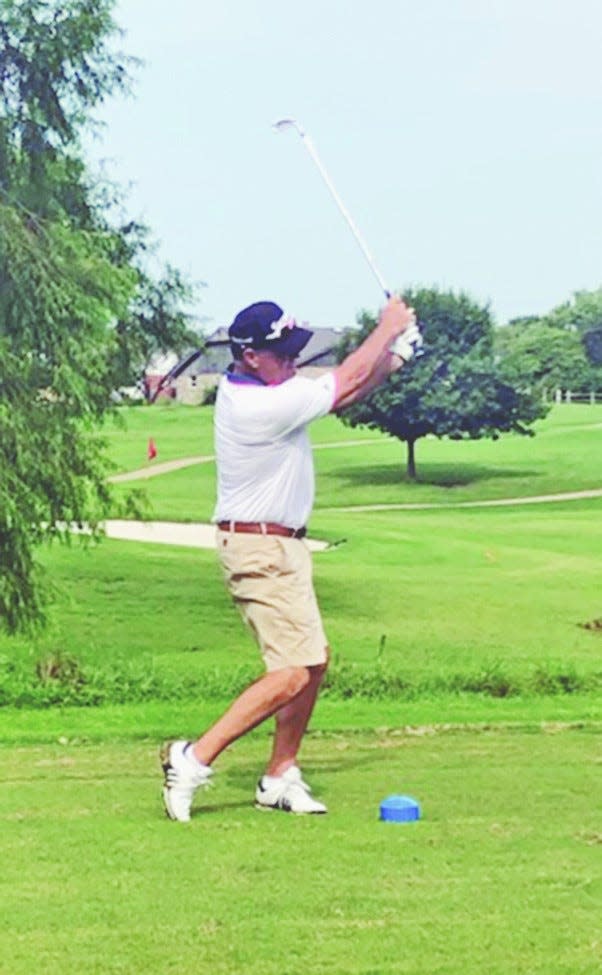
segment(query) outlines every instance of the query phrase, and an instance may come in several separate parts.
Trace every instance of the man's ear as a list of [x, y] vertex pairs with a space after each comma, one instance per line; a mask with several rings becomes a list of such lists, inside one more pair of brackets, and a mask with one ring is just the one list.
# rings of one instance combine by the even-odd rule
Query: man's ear
[[258, 356], [256, 350], [251, 348], [247, 348], [243, 350], [242, 358], [242, 362], [249, 368], [256, 371], [259, 367], [260, 361]]

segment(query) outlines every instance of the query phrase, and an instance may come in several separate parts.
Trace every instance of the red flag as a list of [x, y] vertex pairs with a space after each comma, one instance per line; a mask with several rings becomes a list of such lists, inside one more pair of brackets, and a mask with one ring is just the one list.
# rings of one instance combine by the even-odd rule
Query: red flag
[[148, 442], [147, 457], [149, 461], [154, 459], [157, 455], [157, 450], [156, 445], [154, 439], [150, 438]]

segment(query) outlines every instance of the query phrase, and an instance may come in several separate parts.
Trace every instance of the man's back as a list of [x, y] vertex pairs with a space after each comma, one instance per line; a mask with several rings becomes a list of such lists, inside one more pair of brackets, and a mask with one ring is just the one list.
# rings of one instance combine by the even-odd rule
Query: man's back
[[295, 376], [276, 387], [240, 380], [228, 373], [221, 381], [216, 402], [215, 417], [215, 442], [218, 472], [218, 498], [214, 520], [261, 521], [277, 522], [295, 528], [303, 526], [311, 514], [314, 492], [313, 461], [306, 424], [330, 411], [334, 395], [334, 381], [330, 373], [316, 380]]

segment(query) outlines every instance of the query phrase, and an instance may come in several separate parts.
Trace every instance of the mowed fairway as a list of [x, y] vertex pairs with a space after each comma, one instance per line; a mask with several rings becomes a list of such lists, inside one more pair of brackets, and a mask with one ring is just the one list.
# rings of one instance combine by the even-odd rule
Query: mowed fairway
[[[315, 580], [337, 672], [344, 666], [372, 674], [378, 669], [402, 675], [410, 692], [459, 689], [488, 672], [520, 681], [544, 672], [587, 678], [601, 673], [599, 630], [586, 627], [600, 617], [600, 553], [602, 549], [602, 500], [567, 505], [460, 511], [389, 512], [317, 515], [313, 523], [318, 534], [341, 542], [335, 548], [314, 555]], [[255, 645], [226, 594], [213, 551], [105, 540], [99, 547], [53, 548], [43, 559], [59, 595], [48, 630], [35, 641], [0, 638], [0, 656], [28, 675], [39, 657], [61, 653], [77, 659], [92, 682], [109, 684], [116, 673], [118, 700], [145, 699], [164, 684], [163, 698], [202, 693], [204, 675], [211, 675], [210, 696], [216, 695], [216, 669], [228, 686], [242, 667], [246, 681], [258, 673], [260, 665]], [[0, 668], [0, 687], [14, 679]]]
[[[327, 797], [331, 810], [327, 817], [302, 818], [254, 811], [250, 801], [267, 742], [258, 735], [234, 747], [220, 762], [215, 788], [200, 796], [192, 822], [185, 826], [164, 821], [160, 808], [154, 744], [76, 745], [2, 749], [4, 787], [0, 796], [5, 921], [11, 932], [3, 943], [2, 972], [27, 975], [35, 968], [52, 975], [145, 973], [278, 975], [307, 972], [329, 975], [418, 975], [440, 972], [450, 975], [590, 975], [599, 970], [602, 885], [599, 807], [602, 754], [599, 735], [575, 730], [434, 733], [424, 728], [422, 733], [342, 735], [308, 740], [305, 757], [318, 793]], [[424, 819], [410, 825], [379, 823], [378, 802], [392, 792], [410, 793], [421, 800]]]
[[[602, 969], [602, 803], [601, 598], [602, 499], [505, 508], [368, 511], [335, 510], [370, 503], [452, 502], [602, 487], [602, 407], [566, 407], [542, 422], [537, 438], [456, 444], [433, 441], [418, 444], [419, 485], [400, 479], [403, 447], [368, 431], [347, 430], [331, 417], [314, 426], [318, 443], [363, 442], [317, 450], [318, 494], [311, 533], [337, 544], [314, 558], [316, 585], [334, 655], [335, 682], [320, 701], [301, 757], [308, 780], [330, 809], [326, 817], [301, 818], [253, 810], [254, 787], [269, 748], [269, 727], [258, 729], [219, 758], [214, 788], [198, 796], [191, 824], [170, 824], [161, 813], [158, 747], [163, 736], [193, 736], [221, 711], [231, 690], [260, 671], [256, 653], [224, 591], [213, 552], [112, 541], [93, 547], [53, 548], [40, 556], [58, 593], [48, 631], [35, 640], [0, 638], [0, 700], [100, 699], [98, 707], [0, 708], [0, 844], [3, 897], [2, 975], [27, 975], [40, 967], [47, 975], [205, 975], [592, 975]], [[211, 453], [211, 410], [129, 410], [128, 429], [111, 435], [116, 470], [143, 468], [147, 437], [156, 438], [160, 461]], [[152, 518], [209, 519], [213, 503], [212, 462], [147, 480]], [[378, 822], [378, 802], [392, 793], [410, 794], [422, 804], [422, 821], [402, 826]], [[35, 684], [36, 661], [61, 658], [77, 662], [74, 672]]]
[[[414, 484], [405, 477], [406, 445], [374, 430], [346, 428], [336, 417], [327, 417], [311, 426], [317, 475], [316, 514], [322, 509], [375, 504], [449, 504], [552, 494], [602, 488], [602, 404], [592, 405], [564, 405], [555, 407], [546, 419], [535, 424], [536, 437], [504, 436], [497, 441], [483, 440], [459, 442], [426, 437], [416, 444], [418, 479]], [[212, 455], [211, 422], [212, 412], [209, 408], [163, 407], [156, 411], [141, 408], [124, 411], [128, 429], [111, 433], [111, 453], [118, 470], [148, 469], [165, 460]], [[215, 500], [215, 470], [211, 461], [142, 481], [115, 486], [118, 499], [133, 488], [145, 490], [150, 504], [146, 518], [189, 521], [210, 520]], [[152, 436], [159, 450], [156, 461], [146, 462], [147, 440]]]

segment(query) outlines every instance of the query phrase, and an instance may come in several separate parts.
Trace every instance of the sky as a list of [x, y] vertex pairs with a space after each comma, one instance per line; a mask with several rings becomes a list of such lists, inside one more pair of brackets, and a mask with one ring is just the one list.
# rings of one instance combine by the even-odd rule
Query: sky
[[361, 309], [376, 310], [383, 302], [381, 289], [301, 139], [294, 130], [276, 134], [273, 122], [295, 117], [309, 136], [390, 289], [430, 286], [466, 291], [479, 302], [488, 303], [499, 325], [518, 315], [543, 314], [578, 291], [602, 285], [602, 5], [596, 0], [268, 0], [117, 0], [113, 16], [124, 32], [118, 47], [143, 62], [133, 69], [132, 96], [111, 98], [96, 116], [105, 124], [87, 150], [91, 164], [125, 189], [127, 215], [147, 222], [157, 243], [157, 262], [171, 263], [200, 285], [192, 310], [206, 332], [230, 323], [237, 311], [254, 300], [275, 300], [289, 313], [316, 326], [352, 325]]

